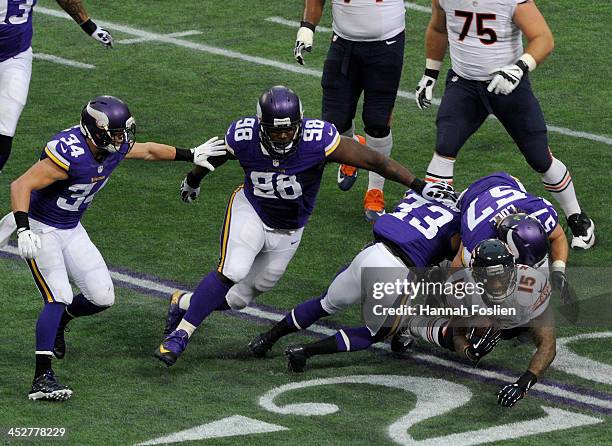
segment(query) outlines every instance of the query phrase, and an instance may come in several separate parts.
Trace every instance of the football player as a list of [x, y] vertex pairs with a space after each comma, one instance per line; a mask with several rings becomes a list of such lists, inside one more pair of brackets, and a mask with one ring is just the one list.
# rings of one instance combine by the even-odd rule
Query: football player
[[[211, 164], [218, 166], [230, 157], [237, 159], [245, 173], [244, 183], [233, 192], [229, 200], [221, 237], [221, 254], [218, 267], [205, 276], [193, 293], [172, 295], [163, 341], [154, 355], [169, 366], [173, 365], [185, 349], [191, 335], [214, 310], [243, 309], [258, 295], [273, 288], [284, 272], [299, 245], [304, 228], [313, 210], [326, 162], [347, 163], [375, 171], [381, 175], [411, 188], [422, 196], [436, 198], [455, 205], [454, 191], [445, 185], [435, 189], [435, 185], [416, 178], [410, 171], [395, 161], [359, 143], [351, 138], [341, 136], [333, 124], [321, 120], [304, 118], [300, 99], [292, 90], [282, 86], [275, 86], [264, 92], [258, 99], [256, 116], [242, 118], [230, 124], [225, 137], [228, 156], [212, 159]], [[192, 201], [198, 194], [202, 172], [192, 171], [182, 183], [181, 192], [183, 200]]]
[[503, 386], [498, 393], [498, 403], [505, 407], [511, 407], [524, 397], [553, 361], [556, 353], [556, 340], [553, 315], [549, 307], [551, 288], [546, 277], [542, 272], [528, 266], [516, 264], [515, 258], [506, 244], [496, 239], [486, 239], [477, 245], [472, 255], [470, 268], [457, 271], [447, 280], [455, 287], [460, 283], [480, 284], [482, 288], [475, 286], [468, 292], [456, 297], [451, 294], [446, 294], [446, 307], [467, 308], [473, 315], [475, 307], [479, 310], [496, 310], [497, 314], [485, 318], [455, 319], [444, 317], [418, 316], [408, 319], [406, 325], [392, 341], [392, 350], [401, 351], [416, 337], [463, 355], [475, 365], [496, 346], [500, 339], [532, 340], [537, 348], [526, 370], [515, 383]]
[[[263, 357], [281, 337], [307, 328], [321, 318], [338, 312], [361, 301], [364, 289], [371, 289], [375, 281], [380, 283], [380, 275], [364, 274], [366, 268], [385, 268], [388, 273], [381, 283], [391, 283], [418, 275], [417, 267], [422, 269], [453, 257], [459, 247], [459, 213], [456, 208], [427, 200], [409, 190], [393, 212], [383, 215], [373, 225], [374, 241], [362, 250], [351, 263], [340, 271], [323, 294], [298, 305], [270, 330], [257, 336], [250, 342], [249, 348], [255, 357]], [[289, 347], [286, 351], [289, 369], [298, 373], [304, 369], [307, 359], [315, 355], [362, 350], [392, 334], [398, 328], [401, 318], [394, 317], [383, 321], [367, 318], [377, 326], [371, 325], [341, 329], [334, 335], [314, 343]], [[392, 295], [385, 298], [390, 305], [399, 304], [398, 295]]]
[[[470, 185], [461, 195], [459, 199], [459, 207], [461, 211], [461, 235], [462, 247], [453, 262], [454, 267], [466, 266], [470, 264], [471, 254], [477, 245], [483, 240], [497, 237], [499, 224], [510, 215], [520, 213], [526, 213], [538, 220], [544, 229], [550, 242], [551, 276], [553, 287], [560, 292], [561, 297], [566, 302], [569, 298], [570, 290], [565, 272], [569, 249], [564, 231], [558, 223], [557, 213], [551, 203], [543, 198], [535, 196], [527, 192], [519, 180], [504, 172], [498, 172], [479, 179]], [[540, 260], [536, 266], [548, 269], [548, 263]], [[531, 246], [529, 252], [536, 253], [535, 246]], [[538, 241], [538, 257], [542, 241]], [[515, 254], [519, 255], [518, 248]], [[507, 237], [503, 241], [509, 241]]]
[[[490, 114], [496, 116], [518, 146], [529, 165], [540, 174], [545, 187], [561, 205], [573, 235], [571, 248], [588, 249], [595, 243], [594, 225], [578, 203], [572, 179], [566, 166], [552, 155], [548, 144], [546, 124], [538, 101], [532, 92], [528, 74], [544, 61], [553, 49], [553, 36], [544, 18], [532, 0], [473, 1], [469, 0], [432, 0], [432, 15], [426, 34], [426, 70], [416, 89], [416, 101], [420, 109], [430, 106], [433, 91], [446, 50], [450, 46], [451, 68], [447, 74], [445, 90], [436, 120], [437, 136], [435, 152], [427, 170], [427, 180], [452, 182], [454, 163], [460, 149]], [[523, 51], [522, 34], [527, 38], [527, 48]]]
[[[364, 96], [362, 116], [365, 127], [365, 141], [369, 147], [386, 156], [390, 155], [393, 143], [391, 129], [392, 113], [397, 94], [403, 65], [405, 33], [405, 6], [403, 0], [386, 0], [382, 2], [371, 0], [332, 0], [331, 5], [333, 20], [333, 34], [325, 62], [321, 82], [323, 90], [322, 119], [334, 124], [342, 135], [354, 136], [354, 119], [358, 102], [362, 92]], [[304, 52], [312, 50], [315, 29], [321, 18], [325, 0], [304, 0], [303, 20], [297, 34], [294, 50], [294, 57], [298, 63], [304, 64]], [[384, 177], [370, 170], [367, 191], [364, 198], [365, 219], [373, 223], [384, 212], [385, 207], [383, 191]], [[343, 163], [338, 169], [338, 186], [345, 191], [352, 187], [357, 177], [357, 167]]]
[[[62, 359], [65, 354], [64, 330], [72, 319], [98, 313], [113, 305], [115, 298], [112, 280], [103, 258], [80, 222], [96, 193], [104, 187], [113, 171], [123, 159], [190, 161], [212, 169], [206, 158], [225, 153], [223, 141], [213, 138], [200, 146], [189, 150], [151, 142], [135, 143], [135, 121], [126, 104], [117, 98], [110, 96], [101, 96], [90, 100], [82, 110], [80, 124], [59, 132], [47, 144], [38, 162], [11, 184], [11, 202], [17, 232], [19, 253], [27, 262], [45, 304], [36, 323], [36, 370], [29, 398], [63, 401], [72, 395], [72, 390], [58, 381], [51, 367], [52, 358]], [[79, 294], [73, 295], [70, 279], [81, 290]], [[8, 223], [5, 217], [2, 227]]]
[[[10, 155], [13, 139], [21, 112], [26, 103], [31, 75], [32, 59], [32, 53], [31, 44], [33, 32], [32, 20], [33, 10], [37, 0], [5, 0], [0, 8], [0, 173], [4, 167]], [[57, 0], [58, 4], [78, 23], [85, 32], [102, 44], [108, 47], [112, 46], [112, 38], [109, 32], [95, 24], [87, 13], [80, 0]]]

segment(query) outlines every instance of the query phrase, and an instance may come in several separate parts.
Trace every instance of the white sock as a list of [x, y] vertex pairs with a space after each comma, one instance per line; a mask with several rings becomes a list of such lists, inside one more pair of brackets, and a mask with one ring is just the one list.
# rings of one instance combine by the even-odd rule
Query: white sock
[[549, 169], [542, 174], [542, 180], [545, 189], [549, 191], [562, 208], [566, 216], [581, 212], [580, 206], [577, 200], [573, 183], [571, 176], [566, 166], [559, 160], [553, 157], [552, 163]]
[[188, 322], [184, 319], [182, 319], [177, 328], [177, 330], [183, 330], [187, 332], [189, 338], [190, 338], [196, 329], [197, 327]]
[[441, 346], [439, 336], [440, 328], [448, 324], [449, 320], [448, 318], [440, 317], [420, 316], [416, 316], [409, 321], [408, 327], [411, 334], [416, 337], [419, 337], [427, 342]]
[[425, 180], [431, 182], [447, 182], [451, 184], [453, 183], [453, 176], [455, 159], [443, 157], [435, 152], [428, 166]]
[[191, 298], [193, 295], [193, 293], [186, 293], [180, 297], [179, 300], [178, 304], [180, 309], [185, 311], [188, 310], [190, 303]]
[[[388, 157], [390, 156], [393, 143], [392, 134], [391, 131], [388, 135], [382, 138], [374, 138], [366, 133], [366, 144], [372, 149]], [[369, 176], [368, 191], [374, 189], [378, 189], [382, 191], [384, 187], [385, 178], [374, 172], [369, 172]]]

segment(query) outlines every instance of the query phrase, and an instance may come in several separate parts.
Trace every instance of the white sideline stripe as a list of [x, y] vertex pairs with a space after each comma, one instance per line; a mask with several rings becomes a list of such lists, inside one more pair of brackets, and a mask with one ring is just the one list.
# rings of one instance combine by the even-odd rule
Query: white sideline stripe
[[34, 59], [46, 61], [54, 63], [68, 66], [76, 68], [87, 69], [95, 69], [94, 65], [83, 63], [53, 55], [42, 53], [33, 53], [33, 57]]
[[[154, 41], [158, 39], [135, 38], [133, 39], [126, 39], [115, 41], [115, 43], [127, 45], [131, 44], [144, 43]], [[167, 34], [164, 36], [173, 37], [183, 37], [202, 34], [202, 31], [192, 30], [187, 31], [178, 32]]]
[[[411, 357], [421, 361], [457, 370], [467, 374], [512, 383], [516, 380], [516, 376], [509, 375], [498, 372], [472, 368], [459, 363], [427, 354], [415, 353]], [[593, 405], [605, 409], [612, 409], [612, 402], [548, 385], [542, 383], [538, 383], [536, 390], [549, 395], [573, 400], [577, 402]], [[111, 272], [112, 279], [153, 291], [170, 294], [178, 290], [159, 283], [145, 279], [136, 278], [124, 273]], [[259, 318], [277, 322], [285, 316], [252, 307], [247, 307], [240, 312]], [[313, 323], [307, 330], [327, 336], [335, 335], [336, 330]], [[373, 350], [390, 352], [390, 344], [386, 343], [371, 347]], [[13, 254], [18, 255], [17, 247], [5, 246], [1, 250]], [[188, 290], [179, 290], [184, 292]]]
[[[266, 17], [265, 21], [279, 24], [295, 28], [300, 28], [300, 21], [296, 21], [288, 20], [281, 17], [273, 16], [271, 17]], [[322, 33], [320, 32], [327, 33], [332, 32], [332, 29], [327, 27], [321, 26], [316, 26], [316, 33]]]
[[[184, 41], [176, 38], [154, 33], [131, 27], [100, 20], [98, 24], [103, 27], [112, 31], [117, 31], [147, 39], [159, 41], [194, 50], [253, 63], [260, 65], [271, 67], [294, 73], [312, 76], [320, 78], [322, 76], [322, 72], [318, 70], [305, 68], [296, 64], [289, 64], [259, 57], [247, 55], [238, 52], [203, 44], [188, 41]], [[548, 130], [552, 132], [583, 139], [591, 140], [604, 143], [608, 145], [612, 145], [612, 138], [610, 137], [583, 132], [555, 126], [548, 126]], [[37, 10], [39, 13], [65, 19], [72, 20], [68, 15], [61, 11], [37, 6]], [[414, 100], [415, 94], [399, 90], [398, 96]], [[439, 105], [440, 101], [434, 98], [433, 103]]]
[[414, 3], [408, 2], [404, 2], [406, 8], [409, 9], [417, 11], [426, 13], [431, 14], [431, 6], [429, 7], [419, 5]]

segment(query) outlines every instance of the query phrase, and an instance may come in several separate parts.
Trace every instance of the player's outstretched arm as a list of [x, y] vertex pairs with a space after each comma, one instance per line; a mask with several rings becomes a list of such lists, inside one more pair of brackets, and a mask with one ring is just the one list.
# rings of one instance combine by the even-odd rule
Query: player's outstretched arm
[[346, 164], [371, 171], [375, 172], [387, 179], [394, 181], [410, 188], [426, 198], [438, 201], [449, 206], [456, 206], [456, 197], [454, 191], [451, 186], [443, 183], [428, 183], [418, 178], [408, 169], [396, 161], [361, 144], [352, 138], [341, 136], [340, 142], [335, 150], [328, 155], [327, 159], [342, 164]]
[[294, 58], [300, 65], [304, 65], [303, 51], [311, 52], [313, 46], [314, 34], [316, 27], [319, 23], [322, 15], [325, 0], [305, 0], [303, 17], [296, 37], [296, 41], [294, 47]]
[[113, 39], [110, 33], [105, 29], [99, 27], [89, 16], [83, 5], [81, 0], [56, 0], [59, 5], [71, 16], [76, 23], [80, 25], [83, 31], [102, 44], [107, 47], [112, 47], [113, 43]]
[[126, 159], [138, 159], [148, 161], [188, 161], [212, 171], [216, 168], [209, 162], [209, 158], [222, 157], [227, 154], [224, 140], [217, 137], [213, 137], [204, 143], [192, 149], [184, 149], [154, 142], [140, 143], [135, 143], [131, 151], [126, 155]]
[[30, 230], [28, 213], [30, 202], [30, 196], [32, 191], [41, 189], [59, 181], [68, 179], [68, 174], [47, 158], [35, 164], [19, 178], [12, 182], [10, 187], [11, 199], [11, 205], [17, 227], [18, 245], [20, 256], [24, 259], [33, 259], [41, 245], [40, 237]]
[[544, 313], [532, 321], [531, 331], [537, 348], [531, 360], [527, 370], [515, 383], [507, 385], [501, 388], [498, 394], [498, 404], [507, 407], [512, 407], [521, 399], [526, 395], [529, 390], [537, 381], [548, 368], [553, 361], [556, 355], [556, 338], [554, 324], [554, 317], [550, 306]]

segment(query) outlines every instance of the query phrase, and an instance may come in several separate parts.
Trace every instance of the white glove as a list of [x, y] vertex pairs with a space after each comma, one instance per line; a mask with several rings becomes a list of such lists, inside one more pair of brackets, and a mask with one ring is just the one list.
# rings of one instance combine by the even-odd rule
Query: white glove
[[314, 32], [313, 30], [307, 27], [301, 26], [298, 31], [295, 44], [294, 51], [294, 58], [300, 65], [304, 65], [304, 58], [302, 52], [304, 51], [311, 52], [313, 44]]
[[205, 168], [211, 171], [215, 170], [214, 166], [207, 161], [209, 157], [221, 156], [226, 154], [227, 152], [225, 148], [225, 140], [214, 137], [204, 143], [191, 150], [194, 156], [194, 164]]
[[424, 109], [430, 107], [433, 96], [433, 89], [436, 83], [436, 79], [425, 74], [424, 74], [418, 84], [415, 95], [416, 102], [419, 109]]
[[457, 197], [453, 186], [448, 183], [443, 182], [439, 182], [433, 183], [428, 181], [421, 194], [424, 197], [433, 201], [436, 201], [441, 203], [452, 208], [457, 208]]
[[180, 196], [182, 201], [189, 204], [196, 200], [200, 193], [200, 187], [192, 188], [187, 182], [187, 177], [182, 182], [180, 188]]
[[103, 28], [97, 27], [93, 34], [90, 36], [92, 37], [96, 40], [101, 43], [105, 46], [109, 48], [112, 48], [113, 44], [113, 40], [112, 36], [109, 31]]
[[41, 247], [41, 240], [38, 234], [35, 233], [29, 229], [21, 228], [18, 232], [18, 248], [20, 256], [25, 260], [34, 259], [38, 251]]
[[493, 75], [493, 77], [489, 84], [487, 90], [496, 94], [501, 94], [508, 95], [518, 86], [524, 74], [523, 68], [522, 70], [518, 65], [514, 64], [492, 70], [489, 74]]

